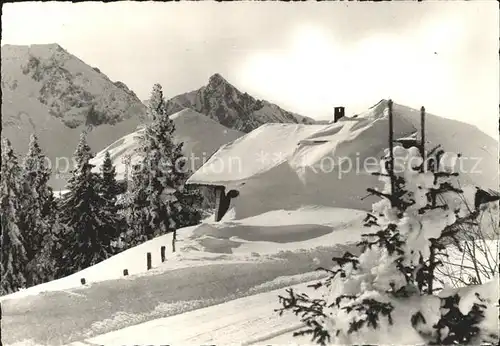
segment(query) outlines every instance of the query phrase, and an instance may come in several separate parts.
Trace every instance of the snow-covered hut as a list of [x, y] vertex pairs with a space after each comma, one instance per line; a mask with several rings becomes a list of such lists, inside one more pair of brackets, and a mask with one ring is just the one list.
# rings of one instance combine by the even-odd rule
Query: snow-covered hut
[[[224, 201], [233, 218], [238, 219], [255, 215], [272, 210], [297, 208], [314, 205], [370, 210], [374, 198], [365, 198], [367, 188], [380, 185], [376, 177], [370, 173], [378, 169], [378, 162], [388, 144], [388, 131], [387, 102], [383, 100], [355, 118], [345, 118], [338, 122], [325, 125], [283, 124], [266, 124], [238, 139], [221, 147], [207, 162], [190, 177], [188, 184], [215, 186], [221, 201], [227, 191], [235, 190], [239, 193], [237, 197]], [[478, 163], [467, 160], [462, 168], [461, 182], [494, 188], [498, 186], [498, 167], [497, 142], [473, 126], [460, 122], [427, 114], [426, 137], [428, 147], [440, 143], [447, 151], [460, 152], [464, 157], [480, 158]], [[410, 136], [420, 128], [420, 114], [418, 110], [393, 104], [395, 138]], [[218, 212], [220, 220], [225, 210]], [[474, 140], [464, 142], [465, 136]]]

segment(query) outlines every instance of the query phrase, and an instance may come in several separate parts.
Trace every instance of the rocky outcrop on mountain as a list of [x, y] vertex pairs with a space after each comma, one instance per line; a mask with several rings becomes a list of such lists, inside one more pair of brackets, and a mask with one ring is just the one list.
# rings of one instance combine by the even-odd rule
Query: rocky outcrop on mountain
[[200, 88], [200, 89], [176, 96], [167, 101], [167, 108], [168, 114], [173, 114], [187, 108], [189, 108], [208, 116], [225, 126], [234, 129], [244, 132], [249, 132], [265, 123], [296, 123], [313, 124], [314, 120], [285, 110], [274, 104], [264, 100], [260, 100], [256, 99], [247, 93], [240, 91], [226, 80], [219, 74], [214, 74], [209, 80], [207, 85]]
[[75, 149], [80, 133], [84, 130], [88, 132], [89, 143], [93, 150], [99, 150], [126, 134], [134, 131], [145, 118], [145, 107], [133, 92], [122, 82], [113, 82], [97, 68], [88, 65], [56, 44], [29, 45], [27, 46], [7, 45], [1, 46], [2, 128], [2, 136], [10, 139], [16, 151], [22, 154], [27, 150], [30, 134], [35, 133], [39, 138], [40, 144], [50, 159], [54, 161], [57, 157], [71, 158]]
[[113, 124], [145, 112], [144, 107], [136, 95], [132, 92], [121, 82], [113, 82], [96, 68], [92, 68], [56, 44], [43, 45], [21, 46], [6, 45], [2, 47], [2, 87], [18, 93], [27, 90], [29, 95], [20, 95], [25, 97], [34, 98], [44, 106], [52, 117], [57, 118], [71, 129], [88, 123], [89, 113], [93, 113], [93, 119], [98, 122], [90, 125]]

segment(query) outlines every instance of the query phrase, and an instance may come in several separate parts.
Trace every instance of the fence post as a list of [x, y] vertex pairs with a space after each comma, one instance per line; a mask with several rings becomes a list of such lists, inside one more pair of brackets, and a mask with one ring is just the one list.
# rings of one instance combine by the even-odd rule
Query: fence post
[[424, 163], [422, 167], [423, 167], [423, 170], [421, 171], [427, 171], [426, 159], [425, 144], [425, 108], [426, 107], [422, 106], [420, 112], [421, 110], [421, 153], [423, 160]]
[[85, 278], [81, 278], [81, 284], [84, 285], [86, 284], [86, 279]]
[[172, 236], [172, 252], [175, 252], [176, 250], [176, 246], [175, 246], [177, 235], [176, 230], [174, 230]]
[[129, 272], [128, 274], [128, 269], [124, 269], [123, 272], [123, 274], [124, 276], [128, 276]]
[[165, 252], [166, 248], [165, 246], [161, 246], [161, 261], [162, 263], [165, 262]]
[[147, 270], [150, 270], [152, 268], [151, 253], [149, 252], [147, 252]]

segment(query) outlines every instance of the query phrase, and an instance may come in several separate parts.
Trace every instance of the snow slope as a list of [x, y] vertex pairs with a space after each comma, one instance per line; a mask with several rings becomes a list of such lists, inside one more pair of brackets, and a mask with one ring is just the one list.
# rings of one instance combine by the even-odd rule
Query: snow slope
[[[242, 136], [242, 132], [227, 128], [215, 121], [197, 112], [190, 109], [185, 109], [170, 116], [174, 120], [175, 128], [174, 137], [177, 142], [184, 142], [183, 149], [184, 154], [188, 159], [188, 166], [191, 171], [197, 170], [221, 146], [234, 140]], [[106, 151], [109, 151], [112, 161], [116, 168], [118, 179], [124, 179], [125, 167], [124, 159], [130, 155], [131, 161], [131, 166], [140, 161], [140, 157], [135, 153], [138, 144], [137, 137], [142, 130], [138, 130], [121, 138], [99, 152], [91, 162], [96, 166], [94, 171], [98, 171], [103, 162]]]
[[[274, 310], [281, 307], [277, 296], [285, 294], [284, 289], [279, 289], [188, 312], [139, 324], [94, 337], [81, 342], [74, 342], [70, 346], [82, 346], [90, 344], [114, 345], [135, 344], [205, 344], [228, 345], [235, 344], [242, 345], [313, 344], [310, 336], [293, 337], [293, 332], [300, 330], [303, 326], [298, 317], [286, 312], [281, 318]], [[421, 344], [425, 341], [410, 325], [409, 320], [412, 313], [423, 307], [416, 301], [409, 301], [407, 307], [399, 305], [393, 314], [395, 324], [391, 327], [382, 326], [379, 330], [369, 329], [353, 338], [361, 344], [382, 344], [404, 345]], [[484, 285], [445, 291], [441, 292], [441, 296], [453, 295], [456, 291], [461, 297], [460, 309], [465, 313], [474, 300], [474, 293], [477, 292], [493, 301], [497, 301], [498, 293], [496, 286], [497, 279]], [[487, 331], [496, 332], [498, 324], [495, 309], [490, 306], [487, 311], [486, 318], [481, 324]], [[305, 293], [314, 298], [318, 293], [306, 286], [316, 281], [312, 281], [289, 287], [296, 291]]]
[[[192, 266], [224, 262], [229, 263], [261, 260], [260, 256], [273, 255], [285, 251], [296, 251], [300, 249], [311, 249], [329, 244], [347, 243], [359, 239], [359, 232], [352, 232], [357, 226], [358, 230], [365, 213], [360, 211], [344, 209], [308, 207], [297, 210], [278, 210], [245, 220], [231, 221], [219, 223], [206, 221], [199, 225], [177, 230], [177, 253], [172, 253], [171, 242], [171, 234], [158, 237], [116, 255], [104, 261], [69, 276], [0, 297], [0, 301], [46, 292], [78, 288], [82, 286], [80, 279], [85, 278], [87, 283], [91, 284], [103, 281], [123, 278], [123, 269], [128, 269], [129, 275], [150, 274]], [[146, 271], [146, 252], [152, 252], [152, 271]], [[160, 251], [161, 245], [166, 247], [166, 262], [161, 264]]]
[[[178, 252], [173, 255], [170, 250], [170, 235], [159, 237], [113, 257], [81, 272], [56, 281], [33, 287], [1, 298], [3, 312], [2, 325], [5, 331], [2, 336], [6, 344], [42, 344], [59, 345], [88, 338], [159, 318], [166, 317], [205, 307], [319, 278], [322, 273], [314, 272], [318, 267], [331, 265], [331, 257], [342, 254], [346, 251], [357, 252], [350, 243], [359, 239], [364, 212], [338, 209], [321, 209], [313, 207], [299, 210], [281, 210], [263, 215], [261, 220], [256, 218], [218, 223], [207, 221], [198, 226], [179, 230]], [[160, 264], [159, 252], [162, 245], [167, 246], [167, 262]], [[148, 250], [152, 253], [153, 269], [147, 272], [145, 255]], [[285, 220], [289, 216], [296, 224], [282, 226], [276, 225], [276, 220]], [[123, 268], [129, 269], [130, 276], [123, 278]], [[83, 286], [80, 282], [81, 277], [87, 278], [87, 284]], [[49, 327], [55, 324], [59, 325], [56, 330]]]
[[[280, 208], [293, 208], [313, 204], [335, 207], [370, 210], [373, 198], [364, 198], [368, 187], [380, 186], [377, 178], [369, 173], [378, 169], [378, 162], [388, 144], [388, 117], [386, 113], [387, 102], [383, 100], [356, 118], [350, 118], [328, 125], [266, 124], [233, 142], [222, 147], [187, 181], [192, 184], [221, 185], [240, 191], [240, 195], [232, 201], [235, 218], [244, 218]], [[494, 189], [498, 188], [498, 142], [471, 125], [427, 114], [427, 148], [441, 143], [445, 150], [462, 154], [461, 166], [457, 167], [461, 174], [460, 179], [462, 186], [470, 184]], [[420, 116], [418, 111], [394, 103], [394, 128], [395, 138], [407, 137], [419, 129]], [[471, 139], [464, 142], [463, 138]]]
[[[285, 315], [281, 317], [272, 310], [280, 307], [278, 295], [283, 294], [283, 290], [281, 289], [233, 300], [229, 302], [187, 312], [182, 314], [150, 321], [88, 339], [82, 342], [74, 342], [69, 346], [81, 346], [91, 344], [113, 345], [136, 344], [191, 344], [195, 345], [210, 344], [225, 345], [232, 344], [247, 345], [258, 344], [280, 336], [287, 336], [287, 343], [300, 340], [309, 342], [310, 338], [306, 337], [294, 340], [291, 333], [303, 326], [294, 315]], [[292, 288], [303, 291], [310, 282], [305, 284], [294, 285]]]
[[[307, 338], [293, 338], [290, 333], [300, 326], [295, 316], [277, 317], [272, 310], [277, 301], [278, 289], [320, 278], [322, 273], [311, 272], [319, 266], [332, 266], [331, 257], [340, 255], [346, 251], [357, 252], [348, 244], [358, 240], [364, 229], [361, 225], [366, 212], [351, 210], [313, 206], [296, 210], [278, 210], [241, 220], [232, 220], [228, 217], [222, 222], [205, 221], [200, 225], [179, 230], [178, 253], [171, 254], [169, 235], [159, 237], [126, 251], [72, 276], [34, 287], [1, 298], [3, 311], [4, 343], [8, 345], [62, 345], [81, 340], [72, 345], [105, 344], [154, 343], [197, 344], [209, 342], [220, 344], [271, 344], [310, 343]], [[407, 339], [398, 339], [409, 332], [405, 329], [392, 334], [394, 343], [399, 344], [398, 340], [407, 340], [411, 345], [415, 337], [414, 333]], [[146, 271], [145, 252], [152, 252], [153, 270]], [[160, 263], [160, 246], [167, 246], [167, 263]], [[123, 278], [123, 268], [129, 269], [130, 276]], [[87, 285], [81, 286], [80, 277], [87, 278]], [[50, 328], [55, 324], [59, 325], [57, 329]]]

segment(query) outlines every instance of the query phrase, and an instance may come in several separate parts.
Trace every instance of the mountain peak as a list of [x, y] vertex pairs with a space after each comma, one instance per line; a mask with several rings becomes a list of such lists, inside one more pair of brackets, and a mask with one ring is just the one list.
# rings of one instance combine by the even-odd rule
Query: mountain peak
[[229, 84], [227, 80], [218, 73], [214, 73], [209, 79], [209, 81], [208, 85], [213, 86], [219, 86], [223, 84]]
[[313, 124], [313, 120], [285, 110], [276, 105], [266, 101], [256, 99], [247, 93], [239, 90], [218, 73], [214, 73], [209, 79], [208, 84], [197, 90], [175, 96], [167, 102], [167, 113], [170, 115], [176, 113], [185, 108], [189, 108], [207, 116], [225, 126], [234, 129], [244, 132], [249, 132], [266, 123], [294, 123]]
[[60, 45], [57, 43], [48, 43], [46, 44], [33, 44], [29, 46], [34, 47], [45, 47], [49, 49], [62, 50], [64, 50], [64, 48]]

